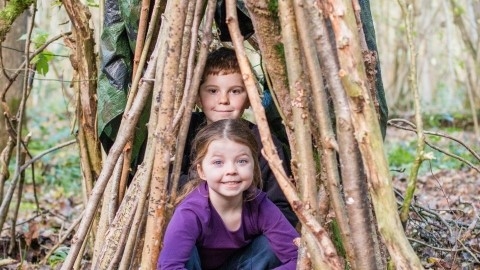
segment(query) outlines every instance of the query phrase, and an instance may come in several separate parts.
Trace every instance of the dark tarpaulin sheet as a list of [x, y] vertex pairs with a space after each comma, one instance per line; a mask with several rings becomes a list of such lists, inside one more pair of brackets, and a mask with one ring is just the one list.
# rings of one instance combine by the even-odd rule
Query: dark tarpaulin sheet
[[[131, 85], [133, 64], [133, 51], [134, 53], [140, 13], [141, 1], [137, 0], [105, 0], [104, 28], [101, 36], [100, 47], [100, 54], [101, 66], [98, 85], [98, 127], [101, 142], [107, 153], [116, 137], [123, 113], [126, 105], [127, 95]], [[132, 157], [137, 156], [140, 146], [147, 136], [147, 130], [145, 124], [148, 120], [148, 114], [149, 108], [146, 108], [138, 124], [136, 133], [134, 137], [134, 147], [132, 151]]]

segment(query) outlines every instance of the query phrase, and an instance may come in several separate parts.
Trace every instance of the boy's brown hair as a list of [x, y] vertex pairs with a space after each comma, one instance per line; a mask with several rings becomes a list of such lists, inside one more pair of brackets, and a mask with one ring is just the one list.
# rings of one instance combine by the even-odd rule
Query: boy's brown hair
[[241, 73], [238, 61], [236, 55], [235, 50], [230, 48], [225, 47], [221, 47], [211, 52], [207, 57], [207, 58], [202, 78], [202, 81], [204, 81], [208, 75], [226, 75], [236, 73]]

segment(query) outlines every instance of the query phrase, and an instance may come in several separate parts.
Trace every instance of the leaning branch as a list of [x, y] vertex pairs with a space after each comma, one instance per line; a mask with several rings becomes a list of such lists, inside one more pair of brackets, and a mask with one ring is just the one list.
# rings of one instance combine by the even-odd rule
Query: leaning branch
[[310, 214], [300, 199], [288, 177], [282, 167], [282, 162], [279, 158], [274, 146], [268, 126], [264, 109], [257, 91], [253, 73], [250, 68], [243, 43], [243, 38], [239, 29], [236, 11], [236, 4], [234, 0], [227, 0], [227, 22], [241, 70], [251, 105], [254, 111], [262, 141], [264, 147], [262, 153], [269, 163], [279, 184], [288, 200], [292, 202], [293, 208], [302, 223], [316, 238], [319, 244], [322, 248], [322, 253], [318, 254], [326, 267], [325, 269], [342, 269], [341, 263], [334, 247], [326, 231], [316, 220], [314, 216]]

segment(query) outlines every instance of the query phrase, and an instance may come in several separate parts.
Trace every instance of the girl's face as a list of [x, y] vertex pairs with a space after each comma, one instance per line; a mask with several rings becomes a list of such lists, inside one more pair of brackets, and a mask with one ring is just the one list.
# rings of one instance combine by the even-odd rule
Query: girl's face
[[208, 182], [210, 199], [212, 202], [217, 201], [230, 201], [238, 199], [243, 199], [243, 192], [248, 189], [252, 185], [254, 174], [254, 160], [250, 149], [245, 145], [226, 139], [219, 139], [211, 142], [204, 158], [201, 163], [197, 165], [198, 176]]

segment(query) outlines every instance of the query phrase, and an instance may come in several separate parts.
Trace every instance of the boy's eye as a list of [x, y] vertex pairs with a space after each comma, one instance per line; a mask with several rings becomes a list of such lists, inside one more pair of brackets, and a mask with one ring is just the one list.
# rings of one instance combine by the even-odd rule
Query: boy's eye
[[217, 89], [209, 88], [211, 89], [207, 89], [207, 92], [211, 94], [215, 94], [219, 91]]
[[238, 88], [240, 89], [235, 89], [231, 90], [231, 94], [232, 93], [236, 95], [241, 94], [244, 92], [244, 89], [242, 89]]

